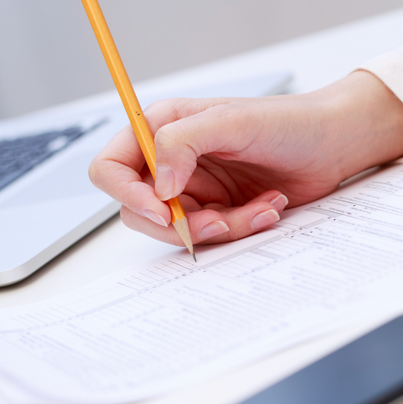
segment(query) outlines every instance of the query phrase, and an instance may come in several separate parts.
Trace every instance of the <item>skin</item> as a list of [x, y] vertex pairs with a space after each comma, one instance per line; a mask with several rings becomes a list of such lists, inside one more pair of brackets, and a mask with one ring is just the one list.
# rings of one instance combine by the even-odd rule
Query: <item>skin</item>
[[122, 203], [121, 216], [124, 223], [130, 228], [165, 242], [177, 245], [183, 244], [170, 222], [170, 211], [164, 201], [179, 194], [188, 217], [193, 243], [218, 243], [236, 240], [266, 229], [279, 220], [279, 214], [286, 206], [293, 207], [313, 201], [334, 191], [342, 181], [366, 169], [395, 159], [403, 155], [403, 103], [378, 79], [366, 71], [358, 71], [329, 86], [309, 94], [254, 98], [175, 99], [156, 102], [145, 109], [145, 115], [154, 134], [157, 154], [157, 172], [155, 185], [149, 172], [131, 127], [124, 128], [93, 161], [89, 169], [90, 179], [96, 186]]

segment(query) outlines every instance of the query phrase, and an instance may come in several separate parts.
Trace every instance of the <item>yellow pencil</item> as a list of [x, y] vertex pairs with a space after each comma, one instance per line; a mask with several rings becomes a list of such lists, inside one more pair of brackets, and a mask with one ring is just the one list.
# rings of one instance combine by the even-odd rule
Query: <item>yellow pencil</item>
[[[155, 180], [155, 172], [156, 154], [154, 140], [125, 68], [111, 34], [101, 8], [97, 0], [82, 0], [83, 4], [92, 27], [121, 99], [148, 166], [153, 177]], [[172, 223], [194, 259], [196, 261], [186, 216], [178, 197], [169, 200], [168, 203], [171, 211]]]

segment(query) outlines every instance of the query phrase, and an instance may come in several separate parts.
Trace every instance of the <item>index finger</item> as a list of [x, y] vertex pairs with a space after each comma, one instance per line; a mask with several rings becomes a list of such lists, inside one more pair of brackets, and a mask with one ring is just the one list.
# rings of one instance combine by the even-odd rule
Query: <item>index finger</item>
[[160, 128], [168, 124], [187, 117], [197, 114], [215, 106], [223, 104], [227, 104], [234, 100], [234, 98], [220, 97], [215, 98], [201, 98], [197, 99], [187, 98], [174, 98], [157, 101], [152, 103], [144, 110], [144, 114], [148, 122], [151, 132], [155, 135]]
[[144, 216], [149, 217], [151, 211], [162, 217], [167, 224], [171, 219], [169, 209], [167, 205], [159, 200], [155, 195], [153, 187], [144, 182], [141, 173], [146, 163], [132, 128], [128, 125], [114, 137], [106, 147], [98, 154], [89, 167], [89, 176], [94, 185], [131, 210]]

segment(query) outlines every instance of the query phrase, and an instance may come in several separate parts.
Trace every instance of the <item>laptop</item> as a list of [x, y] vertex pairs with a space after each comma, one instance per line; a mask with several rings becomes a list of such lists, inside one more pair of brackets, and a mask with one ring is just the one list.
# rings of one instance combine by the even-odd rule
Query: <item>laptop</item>
[[[90, 162], [118, 131], [129, 122], [119, 98], [114, 91], [101, 95], [25, 116], [0, 122], [0, 286], [10, 285], [24, 279], [119, 211], [120, 205], [107, 195], [95, 188], [89, 180], [87, 172]], [[137, 93], [143, 109], [155, 100], [173, 97], [203, 97], [230, 96], [250, 97], [279, 94], [284, 91], [292, 78], [289, 72], [275, 72], [270, 74], [200, 86], [187, 87], [180, 90], [150, 93], [145, 90]]]

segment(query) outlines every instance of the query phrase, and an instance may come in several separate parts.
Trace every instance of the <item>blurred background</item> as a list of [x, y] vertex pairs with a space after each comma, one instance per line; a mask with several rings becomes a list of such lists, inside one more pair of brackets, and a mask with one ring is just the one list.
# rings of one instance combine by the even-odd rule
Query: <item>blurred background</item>
[[[187, 0], [99, 0], [132, 81], [136, 82], [274, 43], [397, 8], [402, 6], [402, 0], [207, 0], [201, 1]], [[10, 117], [111, 89], [113, 84], [91, 29], [80, 0], [0, 0], [0, 119]]]

